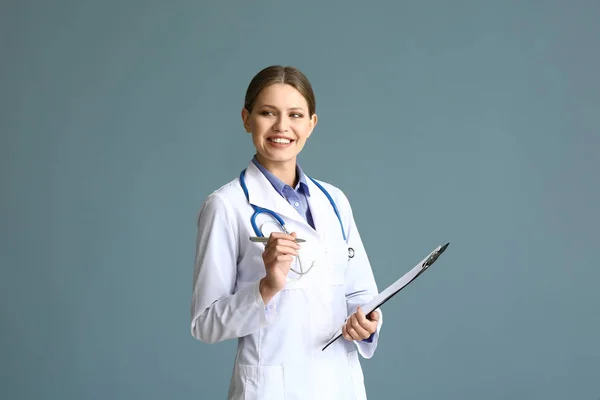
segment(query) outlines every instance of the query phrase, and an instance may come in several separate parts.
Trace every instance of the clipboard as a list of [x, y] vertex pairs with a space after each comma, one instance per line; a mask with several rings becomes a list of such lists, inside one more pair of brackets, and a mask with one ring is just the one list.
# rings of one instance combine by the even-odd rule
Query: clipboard
[[[413, 281], [432, 265], [447, 248], [450, 243], [446, 243], [445, 245], [439, 246], [435, 249], [426, 257], [408, 272], [399, 279], [389, 286], [366, 304], [361, 307], [365, 315], [367, 315], [381, 306], [405, 287]], [[336, 340], [342, 336], [342, 329], [340, 328], [329, 340], [323, 348], [322, 352]]]

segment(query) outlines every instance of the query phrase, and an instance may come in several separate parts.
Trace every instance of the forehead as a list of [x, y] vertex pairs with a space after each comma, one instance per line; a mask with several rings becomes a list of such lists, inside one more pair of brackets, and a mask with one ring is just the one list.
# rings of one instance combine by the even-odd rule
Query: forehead
[[303, 96], [297, 89], [290, 85], [284, 84], [272, 84], [262, 90], [257, 98], [256, 102], [257, 106], [265, 105], [266, 104], [278, 107], [287, 108], [299, 107], [307, 109], [308, 108], [308, 104], [306, 100]]

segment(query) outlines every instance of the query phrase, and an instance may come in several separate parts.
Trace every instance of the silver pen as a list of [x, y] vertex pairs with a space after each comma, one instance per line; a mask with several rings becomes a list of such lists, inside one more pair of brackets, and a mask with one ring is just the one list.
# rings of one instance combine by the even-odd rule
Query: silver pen
[[[267, 242], [269, 238], [267, 237], [259, 237], [251, 236], [250, 239], [250, 241], [255, 242], [265, 243]], [[301, 243], [306, 242], [306, 240], [298, 238], [294, 240], [297, 243]]]

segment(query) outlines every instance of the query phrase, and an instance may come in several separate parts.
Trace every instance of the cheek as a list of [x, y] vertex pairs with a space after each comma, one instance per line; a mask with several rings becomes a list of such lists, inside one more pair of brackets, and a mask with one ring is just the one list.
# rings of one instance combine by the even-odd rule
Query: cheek
[[268, 130], [270, 125], [268, 120], [264, 119], [257, 119], [253, 121], [251, 125], [252, 129], [252, 133], [253, 132], [260, 134]]
[[262, 142], [259, 135], [255, 133], [253, 133], [252, 136], [252, 141], [255, 147], [260, 147]]
[[295, 130], [298, 135], [302, 138], [304, 139], [309, 136], [311, 132], [311, 128], [309, 124], [310, 123], [304, 122], [302, 123], [297, 123], [295, 126]]
[[302, 138], [305, 142], [307, 140], [310, 135], [311, 131], [310, 132], [310, 128], [308, 128], [304, 130], [302, 134]]

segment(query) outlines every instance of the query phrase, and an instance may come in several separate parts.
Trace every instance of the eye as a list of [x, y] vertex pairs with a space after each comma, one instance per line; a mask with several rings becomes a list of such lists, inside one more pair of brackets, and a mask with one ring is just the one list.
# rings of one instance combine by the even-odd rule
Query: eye
[[303, 114], [299, 113], [294, 113], [290, 115], [292, 118], [303, 118]]
[[266, 110], [260, 112], [260, 115], [265, 116], [269, 116], [274, 115], [274, 113], [270, 111]]

